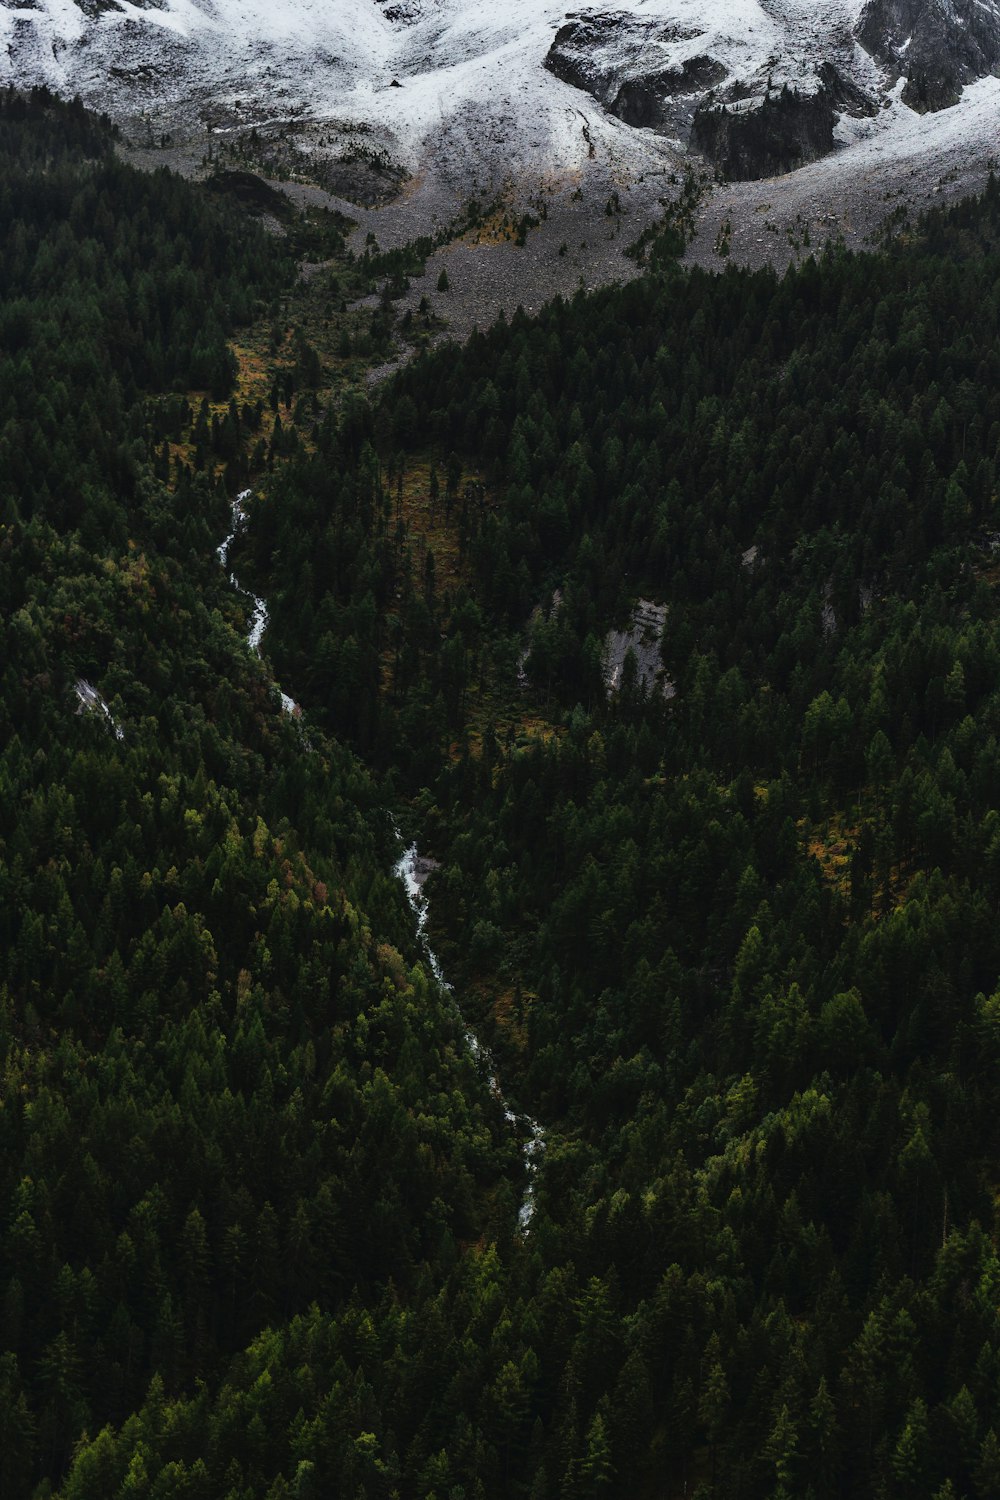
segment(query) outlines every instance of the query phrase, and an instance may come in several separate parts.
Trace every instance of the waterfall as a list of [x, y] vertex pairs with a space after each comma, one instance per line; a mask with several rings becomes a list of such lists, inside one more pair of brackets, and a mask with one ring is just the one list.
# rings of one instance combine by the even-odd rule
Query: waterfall
[[[525, 1232], [529, 1229], [535, 1207], [535, 1179], [545, 1144], [544, 1132], [538, 1122], [529, 1116], [516, 1113], [505, 1099], [493, 1059], [489, 1051], [465, 1022], [456, 1004], [456, 1009], [462, 1022], [464, 1039], [473, 1058], [485, 1068], [490, 1089], [502, 1105], [506, 1119], [523, 1137], [522, 1153], [526, 1171], [526, 1185], [519, 1211], [519, 1225]], [[410, 905], [416, 918], [417, 929], [431, 973], [443, 990], [454, 998], [454, 992], [444, 975], [439, 959], [427, 941], [428, 901], [423, 889], [426, 879], [437, 866], [435, 862], [419, 854], [416, 843], [412, 843], [403, 853], [394, 867], [394, 874], [403, 882]]]

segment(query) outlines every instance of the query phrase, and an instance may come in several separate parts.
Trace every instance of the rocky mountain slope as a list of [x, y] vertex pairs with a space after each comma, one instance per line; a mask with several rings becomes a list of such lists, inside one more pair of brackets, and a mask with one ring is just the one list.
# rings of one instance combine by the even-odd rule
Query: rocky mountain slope
[[274, 117], [320, 116], [360, 135], [365, 151], [384, 150], [413, 169], [435, 138], [460, 124], [464, 146], [483, 159], [503, 145], [513, 168], [527, 157], [557, 167], [576, 166], [581, 142], [566, 140], [574, 97], [552, 79], [589, 94], [611, 115], [634, 129], [653, 130], [677, 146], [698, 148], [728, 177], [769, 177], [833, 150], [838, 119], [870, 116], [897, 97], [918, 111], [954, 104], [965, 84], [1000, 68], [1000, 0], [693, 0], [620, 0], [611, 7], [585, 2], [567, 17], [561, 5], [506, 0], [486, 8], [474, 0], [110, 0], [0, 0], [0, 81], [47, 84], [160, 130], [207, 121], [216, 128], [237, 129]]
[[0, 0], [0, 83], [45, 84], [113, 114], [136, 158], [200, 175], [221, 158], [308, 194], [317, 189], [359, 223], [355, 247], [371, 235], [387, 250], [461, 220], [470, 199], [501, 208], [492, 226], [440, 249], [408, 296], [414, 307], [445, 268], [452, 288], [439, 310], [454, 336], [490, 322], [499, 311], [627, 278], [637, 267], [624, 253], [678, 191], [689, 165], [703, 181], [729, 179], [701, 193], [693, 257], [718, 266], [721, 257], [780, 265], [833, 237], [863, 246], [887, 217], [981, 186], [999, 147], [1000, 0], [592, 0], [581, 0], [569, 15], [563, 0], [272, 0]]
[[890, 77], [904, 79], [903, 101], [918, 111], [937, 110], [955, 104], [965, 84], [997, 71], [1000, 60], [1000, 9], [993, 0], [900, 0], [869, 0], [859, 18], [857, 38], [873, 57], [883, 65]]
[[546, 67], [560, 78], [593, 95], [611, 113], [629, 124], [653, 128], [691, 143], [731, 179], [756, 179], [787, 171], [834, 150], [836, 122], [843, 116], [871, 117], [897, 95], [914, 110], [936, 110], [956, 102], [964, 84], [996, 71], [1000, 60], [1000, 10], [993, 0], [870, 0], [860, 8], [850, 0], [839, 4], [806, 4], [778, 0], [769, 4], [740, 6], [737, 14], [724, 4], [671, 8], [670, 18], [622, 10], [575, 15], [558, 30], [546, 58]]

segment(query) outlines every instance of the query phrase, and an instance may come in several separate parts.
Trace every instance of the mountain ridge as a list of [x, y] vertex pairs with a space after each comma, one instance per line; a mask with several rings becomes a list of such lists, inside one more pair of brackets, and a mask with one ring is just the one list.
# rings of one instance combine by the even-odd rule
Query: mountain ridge
[[[831, 128], [842, 113], [872, 112], [897, 98], [916, 110], [938, 110], [957, 101], [965, 84], [1000, 70], [1000, 8], [995, 0], [930, 0], [764, 0], [748, 5], [726, 0], [620, 0], [612, 6], [589, 2], [566, 14], [562, 5], [506, 0], [485, 14], [469, 0], [304, 0], [272, 6], [256, 0], [94, 0], [0, 0], [0, 81], [17, 85], [44, 84], [106, 109], [119, 121], [150, 118], [161, 128], [192, 126], [210, 108], [239, 105], [251, 122], [268, 113], [341, 117], [370, 129], [413, 171], [428, 155], [435, 134], [480, 97], [487, 105], [476, 147], [487, 157], [494, 98], [513, 107], [519, 154], [548, 153], [554, 164], [574, 161], [557, 122], [570, 106], [554, 85], [539, 85], [542, 69], [586, 92], [633, 130], [655, 130], [682, 150], [705, 142], [706, 132], [691, 129], [697, 116], [719, 109], [768, 112], [773, 96], [786, 88], [802, 98], [819, 95]], [[765, 157], [756, 175], [769, 175], [775, 163]]]

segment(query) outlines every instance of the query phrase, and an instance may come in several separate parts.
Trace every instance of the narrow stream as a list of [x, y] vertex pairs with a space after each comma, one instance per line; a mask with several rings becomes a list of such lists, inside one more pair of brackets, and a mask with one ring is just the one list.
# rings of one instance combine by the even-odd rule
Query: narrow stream
[[[485, 1066], [490, 1089], [502, 1104], [506, 1118], [523, 1139], [522, 1150], [526, 1173], [526, 1184], [518, 1215], [520, 1228], [527, 1232], [535, 1211], [535, 1178], [545, 1143], [542, 1127], [531, 1116], [517, 1114], [505, 1100], [491, 1055], [468, 1026], [463, 1025], [465, 1041], [474, 1059]], [[415, 842], [401, 856], [394, 868], [394, 874], [403, 881], [408, 899], [416, 918], [418, 932], [434, 979], [452, 997], [452, 987], [445, 978], [438, 958], [427, 942], [425, 932], [428, 914], [428, 903], [423, 891], [424, 882], [435, 867], [434, 862], [420, 856]], [[217, 550], [217, 555], [233, 586], [250, 597], [253, 607], [246, 643], [256, 656], [261, 657], [260, 649], [268, 621], [268, 610], [264, 600], [242, 588], [237, 576], [229, 567], [229, 551], [246, 517], [245, 504], [253, 492], [248, 489], [239, 493], [232, 502], [232, 528]], [[283, 711], [298, 718], [301, 711], [298, 704], [279, 688]]]
[[[239, 493], [232, 502], [232, 529], [216, 550], [221, 564], [228, 572], [230, 581], [235, 588], [249, 596], [253, 603], [250, 626], [247, 636], [247, 643], [254, 655], [261, 656], [260, 646], [268, 623], [268, 610], [264, 600], [242, 588], [235, 573], [229, 570], [229, 551], [241, 525], [246, 519], [245, 504], [253, 492], [248, 489]], [[297, 717], [301, 711], [298, 704], [278, 687], [279, 694], [284, 712]]]
[[[526, 1172], [526, 1185], [518, 1216], [521, 1230], [528, 1231], [535, 1209], [535, 1179], [545, 1143], [542, 1127], [530, 1116], [517, 1114], [505, 1100], [492, 1056], [472, 1030], [467, 1027], [459, 1010], [464, 1029], [464, 1039], [474, 1059], [485, 1066], [490, 1090], [501, 1102], [507, 1119], [523, 1138], [522, 1149]], [[444, 976], [439, 959], [427, 942], [425, 930], [428, 917], [428, 901], [423, 889], [426, 880], [436, 864], [419, 854], [417, 846], [414, 842], [404, 852], [394, 867], [394, 874], [403, 882], [410, 905], [416, 917], [417, 928], [432, 974], [443, 990], [453, 997], [453, 989]]]

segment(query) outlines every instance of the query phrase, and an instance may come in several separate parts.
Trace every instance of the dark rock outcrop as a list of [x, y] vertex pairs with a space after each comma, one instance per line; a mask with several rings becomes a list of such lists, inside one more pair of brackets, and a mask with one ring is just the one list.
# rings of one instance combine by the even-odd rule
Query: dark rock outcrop
[[296, 211], [286, 194], [275, 189], [256, 174], [239, 170], [216, 170], [215, 174], [206, 180], [205, 186], [208, 191], [236, 202], [251, 215], [273, 219], [280, 223], [288, 224], [296, 215]]
[[546, 69], [568, 84], [592, 94], [599, 102], [604, 103], [610, 71], [602, 67], [595, 56], [596, 50], [605, 43], [609, 32], [615, 36], [620, 29], [620, 21], [616, 18], [600, 16], [581, 21], [575, 20], [560, 27], [555, 36], [544, 61]]
[[74, 0], [79, 9], [91, 20], [97, 19], [104, 13], [110, 11], [121, 11], [122, 7], [114, 0]]
[[702, 105], [695, 115], [691, 141], [728, 179], [744, 181], [787, 173], [832, 151], [834, 144], [833, 129], [837, 113], [825, 88], [803, 94], [785, 86], [780, 92], [746, 104]]
[[602, 13], [568, 21], [556, 34], [545, 60], [545, 67], [562, 80], [590, 94], [612, 114], [633, 127], [668, 129], [687, 136], [698, 97], [723, 81], [727, 75], [722, 63], [703, 53], [671, 66], [657, 65], [654, 43], [692, 40], [700, 34], [697, 30], [638, 21], [632, 14]]
[[919, 112], [938, 110], [956, 102], [964, 84], [1000, 71], [1000, 5], [997, 0], [868, 0], [857, 25], [857, 37], [866, 50], [896, 78], [905, 77], [903, 101]]
[[824, 91], [831, 104], [836, 111], [859, 117], [874, 117], [878, 111], [878, 103], [831, 62], [823, 61], [817, 71]]
[[700, 30], [638, 20], [634, 14], [609, 12], [571, 18], [557, 31], [544, 65], [564, 81], [590, 94], [610, 113], [632, 126], [659, 130], [689, 141], [729, 177], [743, 180], [784, 173], [833, 149], [833, 129], [837, 113], [873, 115], [877, 106], [844, 69], [827, 60], [820, 63], [801, 89], [772, 87], [767, 73], [740, 79], [706, 49], [665, 64], [662, 43], [696, 42], [705, 35]]
[[706, 92], [726, 78], [726, 70], [717, 60], [707, 55], [699, 55], [686, 61], [677, 68], [654, 71], [626, 80], [606, 106], [612, 114], [633, 126], [652, 128], [679, 123], [677, 111], [678, 96]]
[[415, 24], [422, 18], [425, 9], [424, 0], [375, 0], [387, 20], [395, 26], [404, 27]]

